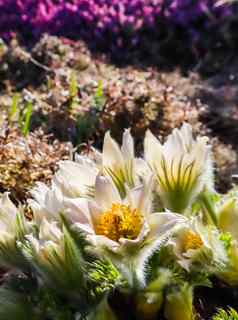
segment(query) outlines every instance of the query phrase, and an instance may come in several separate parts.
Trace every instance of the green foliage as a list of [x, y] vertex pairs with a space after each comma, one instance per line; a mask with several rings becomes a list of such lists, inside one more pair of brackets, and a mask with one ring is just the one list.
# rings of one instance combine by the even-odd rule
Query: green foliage
[[25, 228], [24, 218], [23, 218], [22, 214], [18, 213], [15, 218], [12, 218], [12, 222], [15, 227], [15, 236], [11, 237], [10, 237], [4, 241], [4, 240], [0, 241], [0, 265], [1, 267], [14, 268], [20, 268], [26, 270], [28, 270], [29, 266], [27, 262], [18, 245], [18, 241], [22, 240], [24, 236], [26, 231]]
[[71, 98], [75, 98], [78, 94], [78, 84], [76, 76], [74, 73], [72, 73], [70, 79], [69, 90], [69, 94]]
[[180, 280], [183, 276], [184, 271], [183, 270], [176, 262], [176, 261], [168, 248], [164, 246], [162, 246], [151, 255], [148, 260], [147, 267], [147, 281], [150, 282], [158, 278], [158, 272], [159, 274], [161, 268], [168, 268], [171, 272], [173, 276], [173, 279], [176, 279], [176, 282]]
[[80, 144], [84, 141], [87, 141], [92, 134], [95, 129], [95, 128], [98, 123], [98, 117], [97, 113], [93, 112], [96, 110], [91, 110], [87, 113], [82, 115], [80, 113], [77, 117], [76, 122], [76, 135], [75, 139], [74, 144]]
[[33, 105], [31, 101], [26, 102], [22, 104], [21, 97], [17, 92], [12, 98], [12, 103], [8, 113], [8, 118], [9, 122], [16, 122], [18, 123], [18, 127], [23, 136], [27, 136], [29, 133], [30, 129], [30, 125], [33, 109]]
[[62, 241], [59, 248], [57, 248], [52, 245], [47, 248], [47, 260], [38, 257], [37, 253], [34, 250], [30, 244], [26, 243], [23, 249], [25, 254], [35, 267], [37, 271], [44, 280], [45, 285], [49, 286], [55, 290], [64, 293], [70, 293], [80, 296], [85, 289], [85, 285], [84, 268], [85, 264], [80, 250], [76, 244], [74, 240], [67, 229], [63, 228], [64, 235]]
[[229, 250], [230, 246], [231, 248], [232, 237], [230, 233], [223, 233], [220, 235], [220, 239], [224, 244], [226, 250]]
[[35, 299], [35, 303], [33, 303], [37, 305], [37, 311], [39, 315], [39, 319], [41, 320], [47, 317], [47, 319], [54, 320], [73, 320], [74, 318], [72, 309], [71, 309], [69, 304], [66, 305], [64, 300], [63, 300], [53, 292], [45, 288], [44, 288], [40, 290], [39, 290], [37, 295]]
[[24, 107], [19, 114], [18, 120], [18, 124], [21, 132], [24, 136], [27, 136], [30, 130], [30, 123], [33, 110], [33, 107], [32, 102], [27, 102]]
[[9, 111], [9, 120], [12, 121], [14, 120], [18, 111], [18, 105], [20, 98], [19, 94], [15, 94], [12, 99], [12, 102], [11, 107]]
[[0, 291], [0, 319], [3, 320], [11, 320], [9, 319], [24, 320], [29, 319], [33, 320], [37, 320], [36, 316], [35, 318], [32, 306], [29, 301], [28, 297], [21, 294], [15, 292], [6, 288], [1, 288]]
[[120, 273], [114, 265], [109, 261], [99, 261], [101, 260], [93, 262], [89, 265], [89, 278], [93, 283], [94, 286], [95, 284], [94, 292], [97, 294], [101, 294], [110, 290], [121, 287], [125, 285], [125, 282], [122, 277]]
[[230, 308], [226, 311], [222, 309], [219, 309], [217, 313], [212, 317], [212, 320], [238, 320], [238, 315], [237, 311], [232, 308]]
[[32, 274], [37, 276], [37, 286], [33, 291], [32, 295], [35, 296], [33, 303], [37, 308], [39, 314], [48, 315], [49, 320], [72, 320], [76, 311], [83, 317], [99, 303], [105, 291], [108, 291], [117, 286], [120, 276], [114, 266], [108, 262], [96, 262], [92, 263], [84, 261], [86, 256], [84, 249], [87, 243], [81, 234], [76, 237], [74, 233], [69, 230], [66, 223], [63, 227], [63, 236], [61, 245], [58, 249], [53, 246], [47, 248], [47, 260], [41, 259], [30, 243], [26, 241], [21, 248], [28, 260], [33, 265]]
[[104, 95], [103, 88], [103, 84], [101, 80], [100, 81], [99, 79], [98, 84], [94, 97], [94, 102], [96, 110], [101, 111], [102, 111], [103, 108], [105, 104], [106, 100], [105, 96]]
[[203, 210], [207, 219], [213, 223], [217, 226], [217, 216], [215, 206], [216, 200], [216, 196], [215, 198], [214, 193], [209, 192], [206, 190], [204, 190], [200, 195], [199, 199], [201, 203]]
[[0, 320], [6, 320], [13, 319], [20, 320], [24, 320], [28, 319], [33, 320], [43, 320], [47, 319], [52, 320], [74, 320], [74, 314], [69, 303], [67, 305], [65, 300], [62, 297], [51, 290], [49, 288], [37, 286], [37, 282], [32, 278], [21, 273], [16, 273], [8, 277], [4, 286], [0, 290]]
[[[98, 84], [93, 100], [90, 110], [86, 113], [82, 114], [78, 114], [76, 118], [76, 138], [74, 142], [75, 145], [80, 144], [84, 141], [89, 139], [89, 138], [93, 133], [99, 122], [100, 115], [103, 110], [104, 104], [105, 106], [106, 99], [104, 95], [102, 81], [99, 81]], [[75, 93], [75, 89], [71, 91]], [[73, 88], [75, 87], [74, 85]]]

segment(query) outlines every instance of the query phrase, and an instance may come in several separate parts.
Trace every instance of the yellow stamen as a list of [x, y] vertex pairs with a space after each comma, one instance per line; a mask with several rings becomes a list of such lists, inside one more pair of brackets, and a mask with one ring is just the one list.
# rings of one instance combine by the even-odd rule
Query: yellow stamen
[[183, 248], [185, 252], [189, 250], [190, 249], [199, 249], [203, 244], [201, 237], [197, 234], [191, 231], [188, 231], [185, 235], [183, 241]]
[[112, 204], [112, 207], [108, 210], [106, 212], [102, 213], [96, 226], [96, 233], [99, 235], [104, 235], [112, 240], [117, 241], [121, 238], [125, 238], [133, 240], [138, 236], [141, 230], [143, 221], [142, 215], [140, 213], [137, 209], [132, 209], [129, 205], [117, 204]]

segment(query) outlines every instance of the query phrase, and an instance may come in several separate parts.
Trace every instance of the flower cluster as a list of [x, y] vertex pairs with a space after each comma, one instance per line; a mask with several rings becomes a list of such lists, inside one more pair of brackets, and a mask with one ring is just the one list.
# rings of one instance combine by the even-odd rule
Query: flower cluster
[[[135, 301], [136, 311], [146, 319], [153, 319], [162, 309], [167, 320], [194, 320], [193, 291], [195, 286], [210, 286], [210, 276], [216, 276], [230, 285], [238, 285], [238, 214], [237, 193], [236, 189], [225, 196], [218, 195], [214, 189], [212, 171], [212, 155], [206, 137], [193, 138], [191, 126], [185, 123], [181, 129], [175, 129], [163, 144], [149, 130], [146, 134], [144, 142], [144, 157], [136, 157], [133, 140], [129, 129], [124, 132], [121, 146], [106, 132], [102, 153], [93, 149], [82, 155], [76, 154], [74, 161], [68, 160], [59, 162], [59, 169], [54, 176], [50, 187], [40, 182], [31, 192], [32, 198], [27, 201], [33, 215], [27, 218], [22, 208], [16, 208], [5, 192], [0, 198], [0, 266], [7, 268], [13, 268], [20, 279], [29, 279], [13, 292], [19, 296], [27, 282], [26, 295], [31, 291], [27, 307], [32, 303], [31, 312], [43, 315], [50, 319], [57, 319], [58, 315], [51, 310], [63, 301], [72, 320], [82, 316], [88, 319], [117, 319], [116, 310], [112, 310], [108, 303], [108, 298], [118, 291], [123, 295], [132, 296]], [[47, 306], [46, 297], [50, 296], [54, 303]], [[3, 311], [5, 306], [1, 299], [0, 292], [0, 307]], [[6, 289], [9, 296], [9, 282]], [[29, 282], [33, 284], [29, 290]]]
[[77, 0], [69, 1], [61, 0], [57, 1], [49, 0], [0, 0], [0, 27], [1, 33], [21, 32], [26, 35], [36, 37], [45, 32], [82, 37], [93, 42], [97, 39], [98, 41], [103, 43], [112, 42], [112, 46], [120, 47], [125, 45], [129, 39], [130, 45], [135, 45], [142, 40], [140, 34], [146, 29], [153, 30], [156, 34], [160, 34], [159, 23], [175, 26], [181, 26], [187, 28], [193, 37], [198, 31], [195, 26], [198, 21], [203, 21], [202, 24], [207, 28], [215, 23], [218, 25], [222, 22], [224, 17], [231, 14], [232, 10], [228, 2], [219, 5], [218, 1], [210, 0], [189, 1], [175, 0], [97, 0]]

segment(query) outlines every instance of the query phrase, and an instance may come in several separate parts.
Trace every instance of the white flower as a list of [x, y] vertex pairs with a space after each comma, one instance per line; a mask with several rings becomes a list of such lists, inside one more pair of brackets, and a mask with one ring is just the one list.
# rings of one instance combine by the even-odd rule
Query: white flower
[[54, 186], [50, 188], [46, 185], [44, 183], [38, 182], [35, 187], [31, 190], [31, 194], [34, 199], [28, 199], [28, 203], [33, 211], [34, 217], [34, 221], [39, 225], [44, 217], [48, 220], [59, 220], [59, 214], [63, 208], [63, 195], [60, 189]]
[[[59, 169], [54, 176], [53, 179], [52, 187], [59, 189], [64, 197], [70, 198], [87, 197], [93, 196], [96, 177], [99, 173], [110, 177], [122, 195], [124, 196], [126, 185], [131, 188], [141, 183], [142, 176], [146, 184], [152, 173], [144, 160], [140, 158], [135, 158], [134, 151], [134, 142], [129, 129], [123, 133], [123, 140], [121, 148], [114, 139], [112, 139], [109, 132], [105, 134], [102, 153], [94, 149], [92, 149], [88, 156], [75, 154], [76, 161], [61, 161], [59, 164]], [[47, 188], [41, 185], [41, 192], [45, 193]], [[33, 193], [38, 193], [37, 188]]]
[[180, 130], [174, 129], [171, 135], [169, 135], [167, 141], [162, 145], [156, 137], [149, 131], [147, 131], [144, 143], [145, 153], [145, 158], [155, 175], [157, 184], [157, 189], [160, 197], [165, 207], [173, 211], [181, 213], [189, 206], [197, 195], [202, 191], [204, 187], [211, 188], [213, 183], [212, 174], [212, 168], [210, 150], [210, 146], [207, 145], [207, 137], [200, 137], [194, 140], [192, 136], [192, 129], [190, 125], [185, 123]]
[[30, 261], [41, 276], [47, 283], [53, 284], [55, 280], [55, 285], [56, 285], [58, 277], [64, 277], [64, 271], [64, 257], [65, 257], [64, 252], [63, 233], [56, 222], [49, 222], [45, 219], [43, 219], [39, 229], [39, 234], [37, 239], [33, 234], [26, 235], [27, 242], [22, 245], [22, 251], [27, 259]]
[[88, 211], [87, 198], [71, 198], [64, 196], [61, 190], [56, 185], [52, 184], [51, 189], [42, 183], [38, 183], [37, 185], [31, 192], [33, 199], [29, 199], [28, 202], [33, 211], [33, 220], [35, 224], [39, 227], [41, 226], [43, 220], [60, 223], [61, 221], [61, 215], [64, 214], [64, 215], [70, 223], [79, 223], [84, 224], [84, 228], [88, 222], [88, 218], [89, 214]]
[[78, 223], [74, 223], [75, 227], [79, 228], [86, 231], [88, 239], [95, 245], [100, 247], [104, 247], [115, 252], [124, 252], [124, 250], [133, 250], [143, 244], [152, 242], [156, 240], [174, 227], [179, 222], [184, 221], [184, 217], [171, 213], [151, 213], [151, 197], [146, 195], [144, 186], [140, 186], [127, 191], [126, 197], [122, 199], [117, 189], [110, 179], [99, 175], [96, 180], [95, 189], [95, 198], [88, 201], [89, 212], [88, 218], [88, 223], [84, 224]]
[[90, 195], [93, 185], [94, 187], [96, 177], [99, 172], [99, 170], [94, 162], [89, 159], [82, 156], [77, 158], [77, 162], [71, 161], [70, 160], [64, 161], [59, 162], [59, 169], [53, 178], [53, 182], [61, 191], [64, 196], [71, 198], [73, 198]]
[[14, 204], [13, 204], [9, 198], [9, 197], [8, 193], [4, 193], [0, 198], [0, 242], [4, 242], [15, 239], [17, 234], [16, 227], [16, 219], [18, 211]]
[[126, 193], [126, 185], [131, 188], [132, 188], [140, 184], [142, 178], [147, 179], [151, 174], [149, 168], [143, 159], [137, 158], [135, 157], [134, 146], [134, 142], [132, 137], [130, 133], [130, 129], [126, 129], [123, 134], [122, 144], [121, 149], [115, 140], [111, 138], [109, 131], [105, 134], [103, 146], [102, 160], [103, 172], [105, 176], [109, 176], [112, 180], [123, 197]]
[[37, 258], [42, 260], [42, 262], [46, 263], [50, 263], [49, 258], [50, 252], [51, 254], [52, 249], [56, 250], [59, 255], [62, 250], [61, 246], [60, 245], [63, 234], [57, 223], [58, 222], [51, 222], [47, 221], [44, 217], [40, 226], [39, 233], [39, 237], [37, 240], [31, 233], [30, 235], [26, 235], [26, 238], [29, 242], [34, 250], [34, 254], [37, 255]]
[[208, 270], [215, 264], [219, 267], [223, 265], [227, 261], [227, 257], [223, 243], [220, 240], [220, 235], [218, 231], [215, 227], [209, 226], [204, 226], [200, 220], [200, 217], [196, 217], [180, 226], [174, 234], [172, 239], [169, 241], [173, 248], [175, 255], [177, 256], [178, 262], [182, 267], [188, 271], [195, 265], [201, 267], [202, 265], [204, 269], [206, 266]]
[[25, 232], [30, 228], [30, 224], [25, 219], [21, 209], [17, 209], [10, 199], [8, 193], [4, 193], [4, 194], [0, 196], [0, 264], [3, 266], [12, 266], [16, 267], [22, 266], [23, 268], [24, 263], [21, 255], [16, 245], [17, 241], [23, 238]]
[[17, 208], [12, 202], [9, 198], [9, 194], [7, 193], [2, 194], [4, 195], [0, 195], [0, 242], [4, 243], [5, 242], [21, 237], [24, 232], [29, 228], [31, 224], [27, 222], [22, 211], [22, 208]]
[[43, 219], [39, 228], [38, 238], [32, 234], [25, 236], [26, 241], [21, 245], [22, 252], [35, 268], [42, 281], [42, 280], [48, 285], [59, 291], [66, 292], [70, 295], [74, 296], [80, 293], [81, 287], [84, 283], [83, 265], [84, 261], [82, 257], [81, 252], [68, 230], [65, 226], [60, 226], [58, 222], [54, 221], [49, 222], [45, 219]]

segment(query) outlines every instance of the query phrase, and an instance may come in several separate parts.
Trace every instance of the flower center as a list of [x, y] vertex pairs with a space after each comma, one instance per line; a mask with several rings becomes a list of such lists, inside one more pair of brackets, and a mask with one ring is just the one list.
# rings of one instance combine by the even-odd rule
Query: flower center
[[141, 230], [143, 221], [142, 215], [140, 213], [137, 209], [132, 209], [129, 205], [117, 204], [112, 204], [112, 207], [108, 210], [101, 214], [99, 221], [96, 227], [96, 233], [99, 235], [104, 235], [112, 240], [117, 241], [121, 238], [131, 239], [132, 240], [136, 238], [139, 234]]
[[184, 246], [184, 250], [185, 252], [189, 250], [190, 249], [199, 249], [203, 244], [201, 237], [197, 234], [191, 231], [188, 231], [185, 236], [184, 239], [184, 243], [183, 241]]

